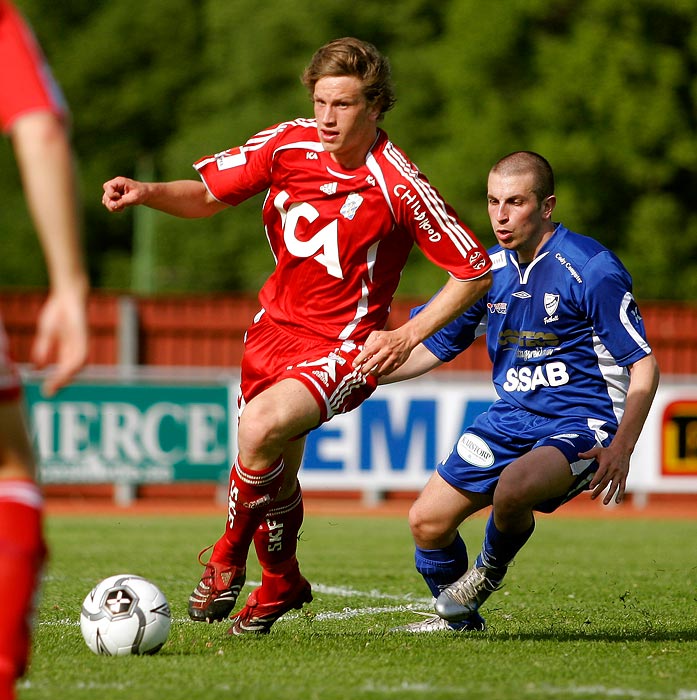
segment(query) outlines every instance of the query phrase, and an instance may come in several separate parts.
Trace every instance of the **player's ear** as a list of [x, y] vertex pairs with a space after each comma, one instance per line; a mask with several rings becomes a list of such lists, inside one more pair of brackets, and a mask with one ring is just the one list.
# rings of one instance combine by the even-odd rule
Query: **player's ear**
[[542, 213], [545, 218], [551, 218], [551, 216], [556, 204], [556, 195], [551, 195], [545, 199], [542, 204]]

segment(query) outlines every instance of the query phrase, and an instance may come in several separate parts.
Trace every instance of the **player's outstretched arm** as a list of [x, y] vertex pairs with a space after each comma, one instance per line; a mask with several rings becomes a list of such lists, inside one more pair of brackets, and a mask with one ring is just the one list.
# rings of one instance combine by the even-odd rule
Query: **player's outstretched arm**
[[380, 377], [379, 384], [387, 384], [402, 381], [420, 376], [443, 364], [422, 342], [411, 351], [408, 359], [399, 367], [391, 373]]
[[357, 356], [354, 364], [361, 367], [361, 371], [365, 374], [372, 372], [380, 376], [392, 373], [405, 362], [414, 348], [423, 341], [456, 317], [482, 297], [491, 287], [492, 275], [488, 273], [478, 279], [466, 281], [449, 278], [447, 282], [422, 311], [398, 328], [390, 331], [373, 331], [368, 337], [361, 353]]
[[624, 497], [630, 464], [630, 458], [650, 410], [659, 383], [659, 368], [654, 356], [648, 355], [630, 366], [630, 380], [624, 413], [616, 434], [609, 446], [605, 448], [596, 447], [587, 452], [578, 454], [583, 459], [595, 458], [600, 466], [588, 487], [592, 490], [591, 498], [596, 499], [607, 489], [603, 502], [606, 506], [614, 498], [616, 503], [620, 503]]
[[119, 212], [130, 206], [143, 205], [183, 218], [200, 218], [210, 216], [226, 208], [227, 205], [215, 199], [208, 191], [203, 182], [194, 180], [182, 180], [166, 182], [143, 182], [120, 176], [104, 182], [102, 203], [109, 212]]

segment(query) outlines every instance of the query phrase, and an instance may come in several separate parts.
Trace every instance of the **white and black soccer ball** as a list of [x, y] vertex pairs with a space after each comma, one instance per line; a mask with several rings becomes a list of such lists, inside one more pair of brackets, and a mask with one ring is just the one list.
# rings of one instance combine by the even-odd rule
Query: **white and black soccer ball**
[[171, 623], [171, 613], [167, 599], [157, 586], [142, 577], [128, 574], [109, 576], [92, 589], [83, 602], [80, 617], [81, 632], [87, 645], [96, 655], [120, 656], [136, 654], [153, 654], [160, 650], [167, 639]]

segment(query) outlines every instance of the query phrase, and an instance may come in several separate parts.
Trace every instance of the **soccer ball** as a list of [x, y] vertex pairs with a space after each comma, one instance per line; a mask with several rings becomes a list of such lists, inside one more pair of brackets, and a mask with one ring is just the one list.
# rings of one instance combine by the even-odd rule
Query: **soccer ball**
[[135, 654], [154, 654], [162, 647], [168, 636], [171, 623], [171, 613], [167, 599], [157, 586], [142, 577], [128, 574], [110, 576], [97, 584], [87, 596], [82, 605], [80, 620], [81, 632], [87, 645], [96, 655], [121, 656]]

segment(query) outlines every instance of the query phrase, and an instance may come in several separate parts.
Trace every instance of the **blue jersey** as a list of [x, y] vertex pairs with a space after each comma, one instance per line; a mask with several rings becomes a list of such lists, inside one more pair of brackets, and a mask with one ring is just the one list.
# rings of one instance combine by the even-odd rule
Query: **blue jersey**
[[577, 234], [558, 224], [554, 233], [531, 263], [519, 264], [516, 253], [496, 246], [489, 251], [493, 265], [493, 284], [488, 294], [459, 317], [424, 342], [427, 348], [442, 361], [448, 362], [469, 346], [475, 338], [485, 332], [488, 351], [493, 364], [493, 379], [498, 396], [506, 403], [544, 417], [579, 418], [592, 429], [606, 430], [613, 435], [622, 416], [629, 382], [628, 366], [651, 353], [638, 307], [632, 295], [632, 282], [628, 271], [614, 254], [594, 239]]

